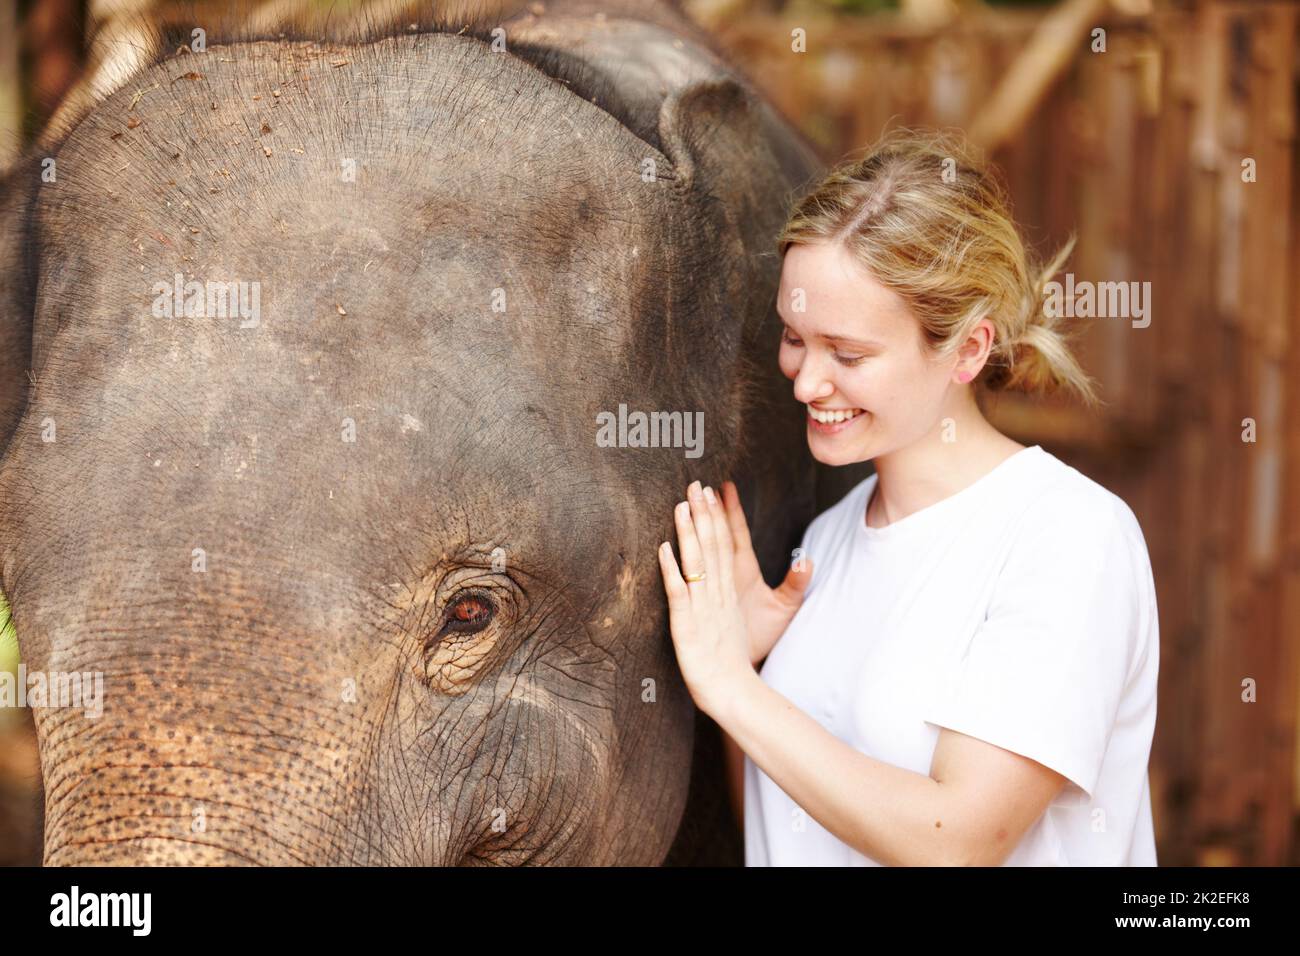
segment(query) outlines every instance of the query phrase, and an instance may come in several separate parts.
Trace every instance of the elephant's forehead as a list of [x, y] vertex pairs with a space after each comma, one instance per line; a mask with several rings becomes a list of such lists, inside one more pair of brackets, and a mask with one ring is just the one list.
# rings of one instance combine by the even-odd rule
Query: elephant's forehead
[[[151, 196], [147, 204], [111, 191], [85, 206], [64, 196], [41, 207], [44, 223], [37, 349], [43, 349], [42, 323], [76, 326], [61, 347], [84, 347], [107, 358], [128, 347], [142, 360], [162, 349], [167, 365], [206, 360], [207, 350], [260, 355], [328, 356], [335, 365], [357, 358], [378, 374], [395, 374], [382, 357], [396, 349], [409, 364], [455, 352], [463, 369], [477, 364], [460, 350], [478, 347], [497, 353], [510, 348], [552, 368], [572, 368], [582, 354], [608, 365], [627, 355], [637, 325], [658, 320], [673, 263], [661, 187], [639, 180], [632, 164], [600, 183], [592, 171], [583, 181], [492, 179], [480, 195], [460, 196], [438, 184], [381, 182], [346, 188], [330, 179], [287, 180], [270, 195], [244, 196], [237, 216], [190, 208], [184, 189], [169, 200]], [[197, 302], [200, 322], [190, 321], [191, 300]], [[86, 228], [85, 214], [94, 213], [94, 228]]]
[[[582, 219], [607, 218], [629, 228], [629, 216], [615, 208], [674, 201], [673, 172], [666, 158], [608, 114], [525, 63], [446, 36], [385, 41], [343, 54], [347, 69], [331, 69], [318, 55], [302, 60], [299, 44], [241, 44], [210, 53], [203, 74], [184, 73], [176, 62], [153, 65], [129, 87], [166, 86], [167, 94], [143, 98], [121, 89], [91, 110], [59, 146], [57, 186], [41, 192], [45, 208], [63, 207], [73, 221], [94, 218], [98, 229], [113, 232], [183, 220], [188, 230], [175, 238], [177, 246], [201, 246], [220, 239], [219, 223], [248, 243], [268, 219], [277, 230], [275, 241], [287, 241], [314, 219], [331, 224], [350, 216], [378, 227], [397, 226], [414, 235], [445, 223], [459, 232], [530, 220], [558, 237]], [[281, 72], [291, 64], [303, 73], [296, 79]], [[275, 97], [259, 91], [263, 83], [275, 89]], [[393, 43], [416, 44], [416, 49], [395, 49]]]
[[[245, 351], [295, 360], [321, 354], [337, 367], [353, 356], [367, 368], [354, 382], [401, 372], [385, 359], [397, 349], [412, 359], [450, 353], [465, 368], [475, 365], [456, 344], [530, 355], [537, 364], [579, 373], [588, 388], [597, 368], [576, 368], [582, 354], [611, 367], [628, 356], [638, 321], [658, 321], [659, 302], [676, 270], [674, 232], [685, 214], [685, 198], [663, 156], [607, 114], [528, 65], [451, 36], [372, 43], [340, 58], [306, 54], [294, 44], [240, 44], [208, 54], [198, 80], [172, 62], [157, 65], [132, 88], [166, 80], [167, 94], [145, 99], [124, 88], [93, 109], [58, 150], [59, 180], [38, 197], [44, 309], [38, 309], [37, 352], [45, 346], [41, 323], [78, 326], [63, 344], [115, 359], [127, 344], [140, 358], [162, 349], [167, 364], [245, 360]], [[260, 296], [263, 325], [245, 334], [197, 334], [183, 323], [151, 321], [158, 286], [240, 282]], [[283, 69], [292, 68], [302, 82], [289, 84]]]

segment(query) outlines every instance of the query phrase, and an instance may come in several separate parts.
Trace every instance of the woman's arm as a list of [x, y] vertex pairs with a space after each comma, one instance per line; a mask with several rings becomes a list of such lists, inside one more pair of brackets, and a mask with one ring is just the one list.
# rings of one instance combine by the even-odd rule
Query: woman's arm
[[946, 729], [941, 730], [928, 776], [884, 763], [859, 752], [831, 733], [752, 673], [741, 674], [712, 717], [735, 744], [811, 817], [842, 841], [875, 860], [888, 865], [999, 865], [1066, 784], [1066, 778], [1041, 764], [978, 739]]

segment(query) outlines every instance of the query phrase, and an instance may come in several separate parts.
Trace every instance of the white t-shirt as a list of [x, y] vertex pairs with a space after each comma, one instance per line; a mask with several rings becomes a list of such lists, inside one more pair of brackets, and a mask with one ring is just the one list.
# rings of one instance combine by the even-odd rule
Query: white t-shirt
[[[1156, 865], [1147, 765], [1155, 722], [1159, 648], [1155, 588], [1144, 538], [1134, 514], [1120, 498], [1034, 445], [1017, 452], [974, 483], [949, 497], [879, 529], [867, 527], [864, 515], [878, 476], [871, 475], [810, 524], [802, 546], [815, 565], [804, 603], [760, 670], [761, 678], [841, 740], [878, 760], [928, 776], [940, 728], [947, 727], [1033, 759], [1069, 778], [1063, 790], [1016, 846], [1003, 865]], [[879, 866], [828, 832], [746, 757], [744, 764], [745, 865]]]

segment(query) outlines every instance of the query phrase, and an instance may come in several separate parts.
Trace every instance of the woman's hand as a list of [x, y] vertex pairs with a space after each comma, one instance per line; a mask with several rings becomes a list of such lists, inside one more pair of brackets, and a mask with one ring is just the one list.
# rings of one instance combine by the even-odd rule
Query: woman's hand
[[726, 524], [729, 531], [733, 555], [733, 572], [739, 604], [746, 621], [751, 665], [756, 667], [768, 654], [785, 631], [803, 601], [806, 589], [812, 578], [812, 560], [806, 557], [794, 563], [781, 584], [775, 590], [766, 585], [755, 553], [741, 502], [734, 482], [726, 481], [723, 485]]
[[671, 633], [679, 666], [687, 687], [698, 708], [716, 719], [718, 708], [742, 679], [755, 675], [749, 657], [745, 619], [739, 607], [733, 573], [733, 553], [727, 523], [721, 507], [710, 488], [705, 496], [697, 481], [688, 488], [688, 500], [677, 504], [674, 515], [681, 560], [680, 570], [668, 541], [661, 544], [658, 555], [668, 602]]
[[810, 566], [792, 572], [776, 592], [763, 581], [734, 484], [730, 489], [727, 508], [710, 489], [702, 489], [696, 481], [688, 488], [688, 501], [679, 504], [674, 515], [682, 562], [680, 570], [667, 542], [660, 547], [659, 558], [669, 605], [670, 625], [680, 668], [696, 704], [710, 716], [738, 677], [752, 676], [754, 665], [763, 658], [783, 632], [798, 607], [811, 572]]

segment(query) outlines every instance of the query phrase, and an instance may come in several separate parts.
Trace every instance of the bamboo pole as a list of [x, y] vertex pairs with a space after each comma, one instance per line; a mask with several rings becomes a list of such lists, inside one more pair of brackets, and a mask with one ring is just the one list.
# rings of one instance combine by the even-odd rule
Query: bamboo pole
[[1045, 16], [1035, 30], [1027, 46], [1004, 76], [984, 109], [975, 117], [968, 134], [971, 140], [991, 154], [1021, 130], [1054, 84], [1080, 54], [1084, 40], [1106, 10], [1108, 0], [1066, 0]]

